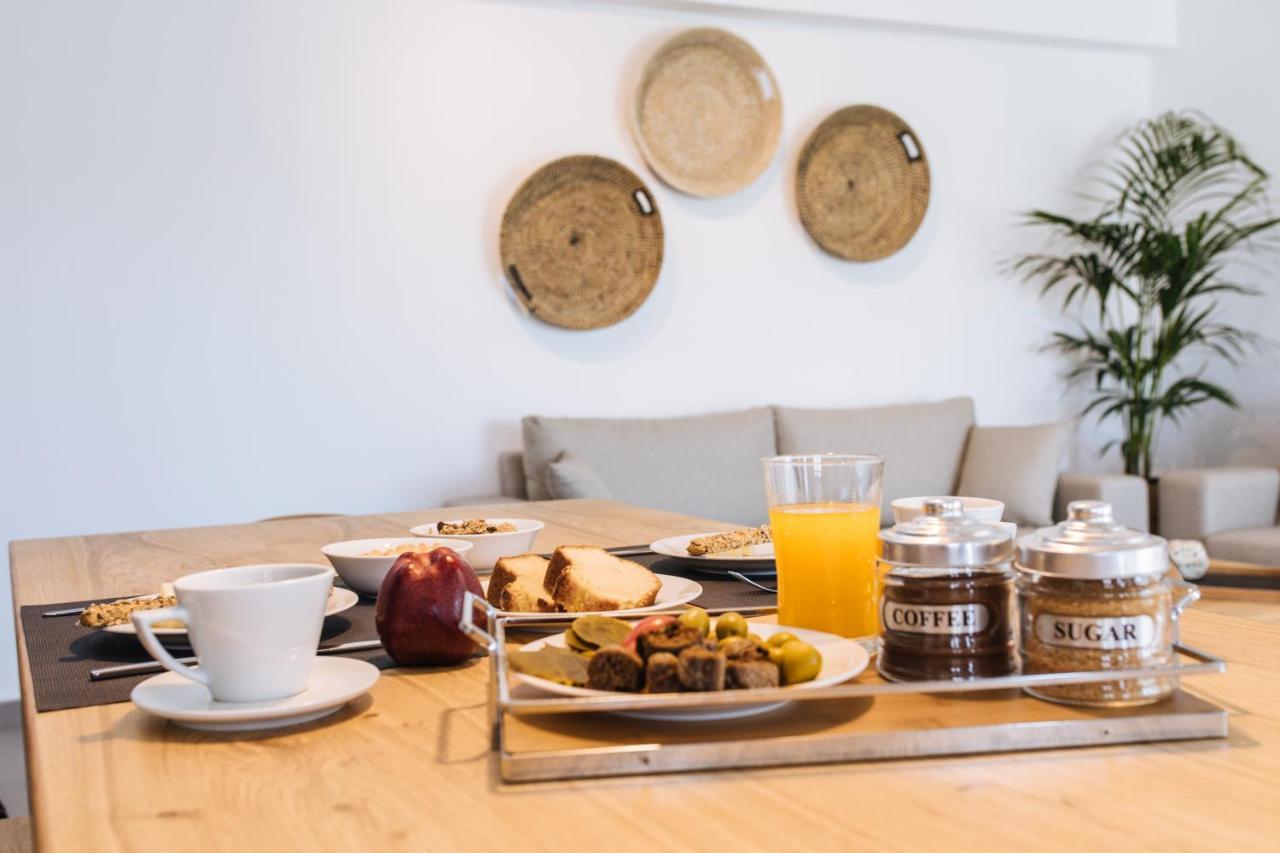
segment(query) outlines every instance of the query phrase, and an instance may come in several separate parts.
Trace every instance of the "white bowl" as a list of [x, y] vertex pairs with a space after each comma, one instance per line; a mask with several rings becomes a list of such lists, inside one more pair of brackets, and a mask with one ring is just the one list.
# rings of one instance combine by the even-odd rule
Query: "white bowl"
[[[494, 525], [506, 522], [515, 526], [516, 530], [508, 532], [479, 534], [437, 534], [436, 522], [415, 526], [409, 531], [415, 535], [457, 542], [469, 543], [475, 547], [467, 556], [468, 563], [478, 572], [490, 572], [499, 558], [530, 553], [537, 533], [545, 527], [545, 522], [531, 519], [486, 517], [485, 521]], [[446, 524], [460, 523], [462, 519], [445, 519]]]
[[464, 556], [471, 547], [468, 543], [449, 541], [439, 537], [389, 537], [342, 541], [324, 546], [321, 550], [348, 587], [362, 594], [376, 596], [385, 576], [399, 555], [383, 556], [362, 556], [370, 551], [386, 549], [402, 545], [429, 545], [433, 547], [449, 547]]
[[[965, 514], [977, 520], [990, 523], [1001, 522], [1005, 503], [997, 500], [975, 497], [961, 497]], [[923, 504], [928, 496], [900, 498], [891, 502], [895, 523], [905, 523], [923, 514]]]

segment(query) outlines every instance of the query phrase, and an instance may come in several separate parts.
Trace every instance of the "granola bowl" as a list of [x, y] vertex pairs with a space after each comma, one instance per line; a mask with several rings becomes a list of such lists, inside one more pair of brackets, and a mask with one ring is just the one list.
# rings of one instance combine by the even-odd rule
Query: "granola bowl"
[[[491, 572], [497, 560], [503, 557], [531, 553], [537, 535], [545, 526], [544, 522], [532, 519], [487, 517], [482, 519], [445, 520], [416, 526], [409, 531], [416, 536], [470, 543], [472, 547], [465, 556], [472, 568], [479, 573]], [[493, 532], [441, 532], [442, 526], [444, 530], [463, 528], [483, 529], [494, 528]]]
[[436, 547], [451, 547], [465, 559], [469, 560], [469, 545], [444, 540], [439, 537], [419, 538], [391, 537], [370, 539], [350, 540], [325, 545], [321, 550], [343, 581], [350, 589], [367, 596], [376, 596], [384, 578], [402, 552], [428, 553]]

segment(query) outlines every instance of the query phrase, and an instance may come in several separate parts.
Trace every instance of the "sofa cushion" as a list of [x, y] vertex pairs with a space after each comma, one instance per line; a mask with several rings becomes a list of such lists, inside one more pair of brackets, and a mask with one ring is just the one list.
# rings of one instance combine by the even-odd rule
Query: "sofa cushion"
[[891, 500], [906, 497], [954, 494], [966, 440], [974, 420], [972, 399], [956, 398], [933, 403], [836, 410], [779, 407], [775, 409], [779, 454], [798, 454], [833, 452], [882, 454], [886, 457], [881, 516], [882, 526], [892, 523]]
[[1214, 534], [1205, 539], [1205, 546], [1211, 558], [1222, 560], [1257, 564], [1274, 567], [1280, 565], [1280, 527], [1265, 527], [1261, 528], [1237, 530]]
[[561, 418], [530, 416], [523, 419], [524, 461], [529, 499], [544, 500], [552, 496], [548, 480], [548, 466], [568, 451], [576, 464], [590, 468], [616, 500], [742, 524], [761, 524], [767, 519], [761, 459], [775, 454], [774, 418], [769, 408], [756, 408], [741, 411], [686, 417], [642, 419]]
[[609, 500], [614, 498], [613, 493], [594, 470], [580, 460], [566, 452], [555, 461], [549, 464], [547, 470], [547, 485], [552, 499], [600, 499]]
[[1008, 427], [974, 427], [970, 434], [959, 482], [959, 494], [997, 499], [1005, 503], [1004, 519], [1021, 525], [1046, 526], [1053, 524], [1054, 500], [1062, 459], [1071, 435], [1072, 426], [1069, 422], [1032, 426]]

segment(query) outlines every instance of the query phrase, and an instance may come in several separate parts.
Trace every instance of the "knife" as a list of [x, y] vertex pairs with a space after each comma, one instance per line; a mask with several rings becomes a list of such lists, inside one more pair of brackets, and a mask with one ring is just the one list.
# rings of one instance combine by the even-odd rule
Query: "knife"
[[[155, 661], [147, 661], [139, 663], [99, 668], [90, 671], [90, 681], [96, 681], [141, 674], [164, 671], [166, 667]], [[363, 641], [353, 641], [330, 646], [322, 646], [317, 649], [317, 655], [334, 654], [378, 648], [382, 645], [380, 640], [367, 640]], [[176, 658], [180, 664], [197, 663], [197, 657]]]

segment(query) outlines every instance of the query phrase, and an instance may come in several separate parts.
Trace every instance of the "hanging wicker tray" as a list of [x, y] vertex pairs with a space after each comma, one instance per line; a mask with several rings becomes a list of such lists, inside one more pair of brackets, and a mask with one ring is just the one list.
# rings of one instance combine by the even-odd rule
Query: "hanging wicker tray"
[[822, 249], [840, 258], [861, 261], [879, 260], [896, 252], [910, 241], [924, 218], [930, 195], [930, 169], [922, 146], [913, 130], [895, 114], [875, 106], [861, 105], [842, 108], [823, 121], [807, 141], [799, 159], [796, 180], [797, 203], [802, 224]]
[[604, 327], [621, 321], [640, 307], [656, 283], [662, 265], [664, 242], [662, 220], [652, 195], [638, 176], [621, 164], [605, 157], [583, 155], [561, 158], [540, 168], [520, 186], [505, 210], [500, 233], [500, 252], [504, 273], [517, 298], [535, 317], [559, 327], [582, 330]]
[[660, 179], [675, 189], [694, 196], [712, 197], [733, 193], [751, 184], [768, 166], [777, 151], [781, 125], [781, 94], [771, 70], [751, 45], [731, 33], [710, 27], [685, 31], [663, 44], [647, 63], [634, 99], [633, 130], [643, 157]]

